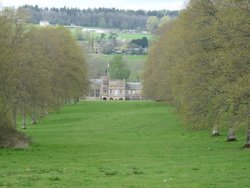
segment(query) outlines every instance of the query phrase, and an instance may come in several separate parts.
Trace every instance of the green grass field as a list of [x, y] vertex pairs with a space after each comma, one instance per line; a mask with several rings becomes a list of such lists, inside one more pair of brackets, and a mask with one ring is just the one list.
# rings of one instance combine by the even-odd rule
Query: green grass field
[[153, 39], [153, 35], [151, 34], [134, 33], [127, 33], [120, 32], [116, 33], [118, 34], [118, 39], [122, 40], [124, 39], [130, 41], [134, 39], [143, 39], [141, 38], [146, 37], [149, 41]]
[[250, 171], [249, 164], [250, 160], [249, 156], [250, 151], [242, 149], [245, 139], [243, 133], [238, 135], [238, 142], [230, 143], [225, 142], [226, 135], [216, 138], [211, 138], [208, 131], [189, 131], [182, 127], [181, 123], [171, 107], [159, 103], [140, 101], [135, 102], [115, 101], [86, 101], [70, 106], [66, 106], [42, 120], [37, 125], [26, 130], [27, 135], [32, 136], [33, 144], [28, 150], [20, 150], [0, 149], [0, 187], [36, 187], [41, 188], [53, 187], [116, 188], [204, 188], [242, 188], [249, 187], [250, 181], [249, 177]]

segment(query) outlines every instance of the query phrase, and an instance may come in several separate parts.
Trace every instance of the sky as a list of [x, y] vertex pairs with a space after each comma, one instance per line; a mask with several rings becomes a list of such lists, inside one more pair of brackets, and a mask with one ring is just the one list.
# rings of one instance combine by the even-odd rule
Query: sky
[[179, 10], [184, 8], [184, 3], [188, 0], [0, 0], [0, 5], [1, 3], [3, 7], [16, 7], [21, 6], [26, 4], [29, 5], [37, 5], [40, 7], [49, 7], [47, 8], [55, 7], [59, 8], [65, 6], [71, 8], [77, 8], [81, 9], [92, 8], [96, 8], [103, 7], [108, 8], [129, 9], [135, 10], [139, 9], [148, 10], [160, 10], [164, 9], [171, 10]]

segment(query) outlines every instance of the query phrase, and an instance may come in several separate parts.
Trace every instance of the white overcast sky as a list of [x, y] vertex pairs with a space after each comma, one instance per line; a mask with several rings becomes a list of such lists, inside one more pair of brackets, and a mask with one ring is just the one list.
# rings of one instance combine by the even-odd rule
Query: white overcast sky
[[148, 10], [160, 10], [164, 9], [171, 10], [178, 10], [183, 9], [184, 5], [184, 3], [188, 1], [189, 0], [0, 0], [0, 5], [1, 3], [3, 7], [16, 7], [21, 6], [26, 4], [29, 5], [37, 5], [40, 7], [49, 7], [47, 8], [55, 7], [59, 8], [65, 6], [71, 8], [76, 8], [76, 7], [81, 9], [92, 8], [96, 8], [103, 7], [108, 8], [129, 9], [135, 10], [139, 9]]

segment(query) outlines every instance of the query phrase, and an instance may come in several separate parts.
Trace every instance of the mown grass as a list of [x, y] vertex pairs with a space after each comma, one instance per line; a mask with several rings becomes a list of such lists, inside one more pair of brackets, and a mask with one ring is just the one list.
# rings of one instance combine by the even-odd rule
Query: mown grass
[[151, 34], [135, 33], [129, 33], [120, 32], [116, 33], [118, 34], [118, 39], [123, 40], [125, 39], [126, 40], [130, 41], [134, 39], [143, 39], [141, 38], [145, 37], [150, 41], [152, 38], [153, 40], [153, 35]]
[[159, 103], [138, 101], [134, 102], [86, 101], [71, 106], [67, 106], [43, 119], [35, 126], [25, 131], [33, 140], [33, 144], [28, 150], [18, 150], [0, 149], [0, 187], [76, 187], [99, 188], [158, 188], [162, 187], [177, 188], [183, 187], [188, 188], [204, 187], [233, 188], [237, 187], [241, 188], [248, 187], [250, 182], [249, 176], [250, 172], [249, 163], [249, 150], [241, 149], [245, 139], [243, 134], [238, 135], [238, 142], [230, 143], [225, 143], [225, 135], [217, 138], [212, 138], [207, 131], [189, 131], [183, 127], [171, 107]]

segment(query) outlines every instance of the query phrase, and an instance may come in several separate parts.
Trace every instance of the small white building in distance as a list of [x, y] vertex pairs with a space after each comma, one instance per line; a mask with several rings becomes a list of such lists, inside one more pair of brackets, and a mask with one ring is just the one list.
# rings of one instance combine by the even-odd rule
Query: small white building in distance
[[41, 26], [49, 26], [49, 24], [50, 26], [49, 21], [43, 20], [41, 20], [39, 24]]

